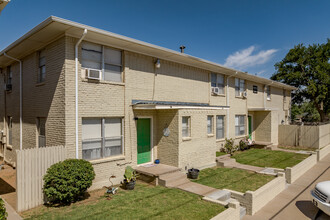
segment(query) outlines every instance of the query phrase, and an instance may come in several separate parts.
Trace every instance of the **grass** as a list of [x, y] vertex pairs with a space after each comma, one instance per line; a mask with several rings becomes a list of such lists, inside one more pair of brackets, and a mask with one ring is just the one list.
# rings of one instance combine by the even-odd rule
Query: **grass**
[[241, 192], [245, 192], [248, 190], [254, 191], [256, 190], [268, 182], [275, 178], [274, 176], [259, 174], [249, 171], [233, 168], [209, 168], [201, 171], [200, 170], [199, 179], [195, 181], [195, 182], [215, 188], [220, 189], [229, 189]]
[[59, 208], [43, 206], [36, 211], [30, 212], [26, 219], [89, 219], [173, 219], [210, 219], [226, 209], [222, 206], [201, 200], [200, 196], [176, 189], [171, 189], [158, 186], [156, 187], [150, 186], [146, 184], [137, 184], [135, 189], [132, 191], [119, 190], [118, 194], [112, 196], [112, 200], [108, 200], [104, 197], [100, 197], [97, 201], [81, 204], [81, 203]]
[[222, 152], [216, 152], [216, 157], [222, 156], [227, 154], [228, 153]]
[[302, 151], [314, 151], [317, 149], [313, 148], [304, 147], [288, 146], [278, 146], [278, 148], [289, 150]]
[[250, 150], [239, 152], [235, 152], [232, 158], [235, 158], [238, 163], [246, 164], [261, 167], [267, 167], [280, 168], [284, 169], [287, 167], [291, 167], [297, 164], [309, 156], [310, 155], [303, 154], [299, 154], [290, 152], [276, 151], [261, 149], [250, 149]]

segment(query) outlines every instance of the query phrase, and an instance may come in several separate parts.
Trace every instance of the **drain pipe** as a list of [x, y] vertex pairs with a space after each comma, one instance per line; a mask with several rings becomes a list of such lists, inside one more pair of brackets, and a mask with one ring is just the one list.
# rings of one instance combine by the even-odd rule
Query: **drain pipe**
[[8, 57], [9, 58], [18, 62], [19, 62], [20, 66], [20, 76], [19, 83], [20, 91], [19, 93], [20, 97], [19, 105], [20, 111], [19, 109], [20, 115], [20, 150], [22, 150], [22, 129], [23, 131], [22, 126], [22, 61], [13, 57], [10, 56], [5, 53], [7, 52], [4, 52], [4, 56]]
[[79, 159], [79, 148], [78, 150], [79, 142], [79, 138], [78, 133], [79, 135], [78, 128], [78, 75], [78, 47], [81, 42], [84, 38], [87, 33], [87, 29], [84, 29], [84, 31], [81, 37], [77, 43], [75, 45], [75, 125], [76, 149], [76, 159]]
[[[236, 76], [238, 72], [235, 72], [235, 74], [227, 77], [226, 94], [227, 92], [226, 97], [226, 105], [229, 106], [229, 78]], [[226, 137], [229, 138], [229, 108], [227, 108], [226, 112], [227, 116], [226, 125], [227, 129], [226, 130]]]

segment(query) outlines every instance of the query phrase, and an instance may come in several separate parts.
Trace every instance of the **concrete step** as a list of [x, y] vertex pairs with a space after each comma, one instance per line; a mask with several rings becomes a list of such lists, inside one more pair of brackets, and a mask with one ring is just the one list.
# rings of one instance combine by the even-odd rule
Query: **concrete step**
[[162, 175], [159, 176], [158, 184], [162, 186], [169, 187], [174, 187], [186, 183], [190, 182], [187, 178], [186, 174], [185, 174], [181, 172], [171, 172], [173, 173], [169, 173]]
[[190, 192], [199, 195], [204, 196], [211, 193], [212, 192], [216, 190], [216, 189], [207, 186], [192, 182], [188, 182], [190, 183], [183, 184], [176, 187], [177, 188], [187, 192]]
[[224, 167], [232, 167], [236, 164], [236, 160], [232, 158], [227, 158], [225, 159], [217, 160], [217, 166]]
[[242, 206], [240, 206], [240, 219], [242, 219], [246, 214], [246, 208]]
[[205, 196], [215, 200], [222, 201], [228, 201], [231, 197], [231, 193], [229, 191], [225, 190], [217, 190], [215, 191], [214, 191], [206, 195]]

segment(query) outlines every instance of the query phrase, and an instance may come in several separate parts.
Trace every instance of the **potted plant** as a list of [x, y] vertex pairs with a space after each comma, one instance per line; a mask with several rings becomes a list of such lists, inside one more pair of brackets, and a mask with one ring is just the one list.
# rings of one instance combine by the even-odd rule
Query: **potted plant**
[[188, 178], [193, 179], [197, 179], [199, 174], [199, 169], [191, 168], [192, 169], [188, 169]]
[[138, 176], [138, 175], [134, 169], [130, 166], [127, 166], [125, 170], [124, 178], [123, 183], [123, 184], [125, 188], [125, 189], [129, 190], [133, 190], [135, 186], [136, 180], [136, 179]]

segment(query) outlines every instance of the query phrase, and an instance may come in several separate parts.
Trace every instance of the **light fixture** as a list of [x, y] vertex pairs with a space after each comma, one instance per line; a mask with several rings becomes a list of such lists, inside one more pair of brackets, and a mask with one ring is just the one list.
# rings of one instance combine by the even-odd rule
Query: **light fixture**
[[158, 58], [155, 63], [155, 68], [160, 68], [160, 60]]

